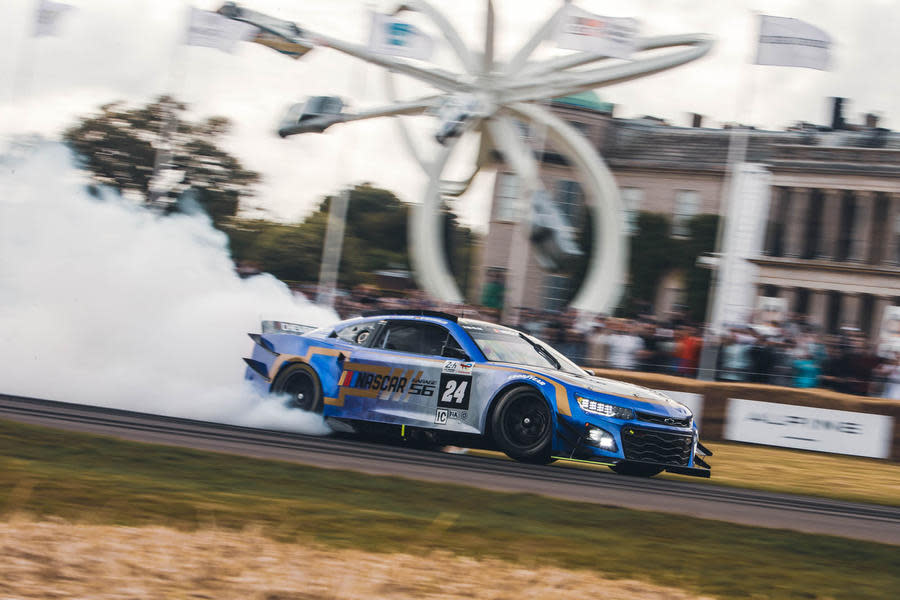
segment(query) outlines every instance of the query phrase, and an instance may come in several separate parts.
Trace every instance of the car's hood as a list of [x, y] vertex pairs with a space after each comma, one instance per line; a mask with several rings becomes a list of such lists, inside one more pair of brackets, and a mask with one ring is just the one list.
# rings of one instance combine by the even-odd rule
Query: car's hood
[[685, 417], [691, 414], [690, 410], [682, 404], [670, 398], [664, 393], [634, 384], [596, 376], [586, 375], [575, 375], [548, 368], [534, 367], [527, 367], [538, 374], [555, 379], [562, 383], [570, 386], [582, 388], [588, 392], [592, 392], [612, 396], [611, 402], [620, 406], [650, 412], [656, 414], [675, 417]]

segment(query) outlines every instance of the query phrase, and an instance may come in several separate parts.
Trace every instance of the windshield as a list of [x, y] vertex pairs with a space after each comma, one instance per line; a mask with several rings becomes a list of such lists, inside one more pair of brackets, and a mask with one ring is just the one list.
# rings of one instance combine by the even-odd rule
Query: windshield
[[488, 360], [560, 370], [571, 374], [584, 375], [584, 371], [567, 358], [544, 342], [513, 329], [487, 323], [460, 319], [459, 323], [475, 342]]

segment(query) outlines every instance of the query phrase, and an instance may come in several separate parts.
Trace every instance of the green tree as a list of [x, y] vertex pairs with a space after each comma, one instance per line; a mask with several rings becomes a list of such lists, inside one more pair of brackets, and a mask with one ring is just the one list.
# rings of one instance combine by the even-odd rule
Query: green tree
[[230, 123], [225, 117], [213, 117], [200, 122], [186, 121], [183, 116], [188, 106], [164, 95], [154, 102], [142, 107], [130, 108], [119, 102], [102, 106], [99, 113], [82, 119], [64, 133], [64, 138], [97, 183], [113, 187], [122, 192], [138, 193], [149, 201], [155, 162], [169, 150], [172, 159], [163, 167], [182, 178], [172, 184], [168, 195], [173, 198], [190, 189], [193, 197], [218, 224], [223, 218], [236, 214], [240, 198], [252, 195], [253, 187], [260, 179], [259, 174], [244, 168], [238, 160], [217, 145], [218, 140], [229, 131]]
[[[409, 207], [389, 191], [366, 184], [353, 187], [350, 194], [339, 274], [339, 286], [351, 287], [361, 283], [375, 283], [375, 271], [386, 269], [410, 269], [407, 235]], [[332, 196], [323, 199], [315, 211], [301, 224], [278, 224], [261, 221], [232, 219], [223, 227], [230, 238], [233, 257], [237, 260], [255, 263], [262, 269], [288, 282], [315, 282], [318, 278], [321, 255]], [[460, 225], [451, 211], [446, 208], [443, 212], [445, 237], [451, 266], [464, 289], [471, 256], [472, 232]]]
[[623, 316], [636, 316], [646, 307], [650, 307], [654, 304], [659, 286], [664, 276], [676, 268], [685, 274], [685, 301], [689, 319], [698, 322], [705, 320], [710, 280], [710, 270], [697, 265], [697, 259], [701, 256], [714, 251], [719, 216], [706, 214], [696, 216], [688, 222], [689, 235], [685, 238], [675, 238], [670, 235], [671, 227], [668, 217], [657, 213], [641, 212], [638, 216], [636, 233], [632, 236], [630, 246], [630, 267], [631, 282], [618, 311]]
[[685, 270], [686, 295], [685, 300], [688, 310], [688, 317], [695, 322], [702, 322], [706, 319], [708, 299], [711, 277], [711, 271], [707, 268], [698, 265], [697, 260], [700, 256], [714, 252], [719, 220], [718, 215], [709, 214], [695, 216], [689, 223], [689, 237], [684, 242], [684, 248], [682, 252], [682, 264]]

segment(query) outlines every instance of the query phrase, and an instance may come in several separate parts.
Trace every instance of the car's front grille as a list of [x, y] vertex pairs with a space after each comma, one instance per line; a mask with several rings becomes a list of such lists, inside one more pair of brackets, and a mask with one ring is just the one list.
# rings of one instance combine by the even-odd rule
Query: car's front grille
[[693, 444], [693, 436], [689, 434], [674, 433], [647, 428], [628, 426], [622, 428], [621, 433], [625, 458], [631, 460], [681, 466], [689, 465]]
[[691, 426], [692, 417], [690, 416], [683, 418], [662, 416], [639, 411], [636, 413], [638, 420], [646, 422], [661, 425], [665, 425], [675, 427], [687, 427]]

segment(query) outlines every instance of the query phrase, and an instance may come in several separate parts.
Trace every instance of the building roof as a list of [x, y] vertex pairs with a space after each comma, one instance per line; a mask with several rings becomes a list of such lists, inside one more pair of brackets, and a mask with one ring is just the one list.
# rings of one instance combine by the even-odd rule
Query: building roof
[[612, 114], [614, 108], [614, 104], [602, 101], [596, 93], [590, 90], [559, 98], [552, 99], [554, 104], [571, 106], [591, 110], [608, 114]]
[[[654, 124], [641, 120], [613, 119], [602, 144], [601, 153], [614, 168], [651, 168], [717, 172], [725, 169], [732, 130], [676, 127]], [[786, 167], [799, 160], [806, 168], [812, 170], [813, 163], [842, 171], [866, 171], [873, 167], [867, 163], [876, 163], [879, 171], [894, 173], [889, 164], [897, 160], [900, 137], [894, 132], [881, 133], [874, 131], [846, 132], [774, 131], [750, 130], [746, 160], [750, 162], [770, 163], [777, 167]], [[855, 154], [855, 159], [848, 160], [849, 154]]]

